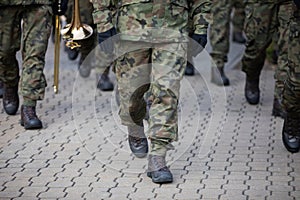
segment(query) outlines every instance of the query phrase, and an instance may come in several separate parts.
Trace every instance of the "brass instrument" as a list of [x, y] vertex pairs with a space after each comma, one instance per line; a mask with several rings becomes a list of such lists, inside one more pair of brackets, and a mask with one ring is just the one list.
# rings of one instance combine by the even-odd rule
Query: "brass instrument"
[[61, 33], [63, 37], [64, 40], [66, 40], [66, 46], [72, 49], [80, 47], [80, 43], [79, 45], [76, 41], [85, 39], [89, 37], [93, 34], [93, 29], [89, 25], [81, 23], [80, 14], [79, 4], [79, 0], [74, 0], [74, 7], [73, 12], [72, 19], [71, 23], [66, 25], [61, 31]]
[[[78, 0], [74, 0], [74, 7], [72, 16], [72, 20], [70, 24], [67, 24], [61, 31], [60, 19], [58, 15], [56, 16], [55, 35], [55, 48], [54, 69], [54, 92], [58, 94], [59, 74], [59, 66], [60, 44], [60, 33], [65, 41], [66, 39], [66, 46], [72, 49], [80, 47], [80, 46], [76, 41], [85, 39], [89, 37], [93, 34], [93, 29], [89, 25], [83, 24], [81, 23], [79, 6], [79, 2]], [[61, 3], [60, 1], [59, 4]]]
[[59, 70], [60, 52], [60, 29], [61, 25], [60, 22], [60, 18], [57, 14], [55, 17], [55, 39], [54, 56], [54, 83], [53, 85], [54, 89], [54, 93], [58, 93], [59, 75]]

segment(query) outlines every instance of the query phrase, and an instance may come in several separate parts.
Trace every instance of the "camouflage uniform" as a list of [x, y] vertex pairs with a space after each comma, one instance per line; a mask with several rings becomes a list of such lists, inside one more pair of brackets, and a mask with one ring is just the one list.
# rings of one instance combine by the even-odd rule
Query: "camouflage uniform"
[[[31, 106], [35, 106], [37, 100], [43, 99], [46, 85], [46, 81], [43, 73], [43, 69], [45, 64], [45, 55], [51, 30], [52, 15], [51, 0], [2, 0], [0, 3], [0, 66], [0, 80], [4, 82], [7, 85], [13, 87], [17, 85], [19, 81], [19, 93], [23, 96], [24, 100], [23, 105]], [[22, 38], [22, 68], [21, 79], [19, 80], [19, 70], [18, 63], [16, 59], [16, 52], [21, 48], [21, 36]], [[23, 20], [23, 24], [21, 28], [21, 20]]]
[[[284, 86], [283, 97], [283, 104], [289, 116], [289, 113], [293, 118], [300, 119], [300, 59], [299, 55], [300, 47], [300, 39], [299, 35], [300, 27], [300, 8], [294, 12], [293, 18], [291, 18], [289, 30], [290, 31], [289, 35], [288, 58], [288, 77], [286, 81]], [[300, 136], [298, 130], [296, 133]]]
[[155, 0], [126, 0], [119, 4], [117, 2], [97, 1], [94, 2], [94, 20], [97, 25], [98, 32], [103, 32], [114, 27], [112, 9], [115, 2], [118, 5], [117, 32], [122, 33], [120, 42], [118, 45], [118, 51], [127, 52], [117, 59], [116, 72], [121, 103], [120, 108], [120, 116], [123, 124], [128, 126], [134, 123], [138, 124], [143, 120], [146, 110], [146, 105], [144, 99], [144, 93], [150, 90], [152, 104], [149, 113], [149, 132], [148, 137], [151, 141], [151, 150], [150, 154], [164, 156], [172, 141], [176, 141], [178, 136], [177, 109], [179, 94], [180, 81], [182, 78], [186, 64], [186, 51], [188, 39], [188, 23], [189, 13], [192, 18], [193, 29], [195, 32], [202, 31], [207, 25], [199, 24], [204, 19], [201, 15], [201, 6], [207, 1], [195, 1], [175, 0], [171, 1]]
[[209, 36], [212, 48], [211, 57], [212, 55], [213, 60], [218, 68], [223, 68], [228, 59], [227, 60], [227, 55], [229, 51], [229, 44], [230, 22], [231, 14], [234, 8], [234, 13], [235, 17], [232, 20], [235, 30], [239, 31], [243, 31], [244, 20], [245, 16], [244, 9], [244, 0], [229, 0], [231, 1], [223, 0], [214, 0], [212, 6], [212, 17], [213, 19], [211, 23], [210, 34]]
[[248, 41], [247, 41], [245, 53], [242, 60], [242, 69], [250, 79], [259, 78], [262, 68], [263, 68], [266, 56], [266, 50], [274, 37], [278, 29], [279, 35], [277, 43], [279, 51], [278, 60], [278, 66], [275, 72], [275, 98], [281, 99], [284, 82], [286, 78], [287, 62], [288, 34], [288, 24], [292, 11], [292, 0], [270, 0], [266, 1], [252, 0], [248, 0], [246, 12], [245, 31]]

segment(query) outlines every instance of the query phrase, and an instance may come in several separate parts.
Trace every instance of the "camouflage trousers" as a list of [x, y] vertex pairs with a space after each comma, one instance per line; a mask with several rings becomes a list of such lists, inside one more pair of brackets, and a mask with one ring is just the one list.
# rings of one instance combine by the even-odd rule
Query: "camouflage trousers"
[[291, 16], [292, 10], [292, 1], [278, 4], [268, 3], [252, 3], [247, 4], [246, 13], [245, 27], [245, 31], [247, 38], [246, 50], [242, 59], [242, 70], [246, 73], [248, 78], [258, 78], [264, 65], [265, 60], [266, 56], [266, 50], [269, 45], [277, 32], [278, 30], [279, 34], [277, 44], [279, 50], [278, 61], [278, 65], [275, 71], [275, 98], [281, 99], [284, 82], [287, 76], [287, 65], [288, 61], [287, 57], [288, 43], [288, 24]]
[[[178, 122], [177, 109], [179, 96], [180, 82], [183, 76], [186, 64], [186, 43], [155, 44], [127, 41], [121, 41], [119, 46], [125, 54], [118, 58], [115, 68], [120, 98], [120, 109], [119, 114], [123, 125], [141, 124], [146, 114], [145, 92], [148, 96], [148, 100], [152, 102], [149, 112], [149, 122], [148, 137], [151, 142], [151, 150], [150, 154], [165, 154], [172, 141], [176, 141], [178, 137]], [[133, 49], [126, 50], [128, 47]]]
[[294, 115], [299, 118], [300, 116], [300, 59], [299, 55], [300, 47], [300, 33], [299, 35], [300, 27], [300, 10], [296, 10], [289, 24], [289, 29], [290, 31], [289, 36], [288, 59], [288, 77], [285, 84], [283, 94], [283, 101], [282, 101], [285, 108], [288, 113]]
[[[230, 37], [229, 39], [230, 31], [230, 22], [231, 20], [236, 31], [241, 31], [243, 30], [245, 14], [244, 11], [244, 5], [243, 0], [218, 0], [213, 2], [212, 9], [212, 17], [213, 19], [211, 23], [210, 30], [210, 35], [209, 35], [212, 48], [211, 56], [217, 67], [224, 67], [224, 64], [228, 61], [227, 55], [229, 51], [229, 45]], [[232, 20], [231, 19], [231, 14], [234, 9], [234, 16]]]
[[[0, 7], [0, 27], [1, 25], [0, 34], [0, 78], [6, 85], [15, 86], [19, 83], [19, 93], [25, 98], [33, 100], [39, 100], [43, 99], [46, 85], [46, 80], [43, 71], [45, 63], [45, 55], [51, 30], [52, 23], [52, 8], [47, 5], [32, 5], [28, 6], [18, 6]], [[22, 43], [21, 54], [22, 52], [22, 71], [20, 81], [19, 80], [19, 69], [18, 62], [16, 58], [16, 52], [20, 49]], [[23, 22], [21, 27], [21, 21]]]

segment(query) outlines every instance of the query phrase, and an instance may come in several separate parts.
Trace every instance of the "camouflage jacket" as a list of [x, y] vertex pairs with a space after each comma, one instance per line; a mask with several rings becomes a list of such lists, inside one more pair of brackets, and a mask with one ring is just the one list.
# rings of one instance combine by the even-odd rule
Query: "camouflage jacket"
[[24, 5], [41, 4], [45, 4], [47, 5], [52, 4], [53, 0], [0, 0], [0, 6], [18, 5]]
[[246, 3], [280, 3], [292, 1], [293, 0], [246, 0]]
[[[207, 28], [208, 26], [207, 17], [210, 11], [210, 0], [93, 0], [94, 11], [93, 13], [94, 23], [97, 24], [97, 32], [104, 32], [116, 26], [119, 33], [129, 33], [126, 39], [131, 40], [140, 40], [150, 35], [155, 35], [155, 37], [167, 37], [172, 40], [177, 37], [176, 33], [186, 34], [192, 31], [199, 34], [206, 34]], [[153, 29], [153, 32], [149, 33], [149, 29]]]

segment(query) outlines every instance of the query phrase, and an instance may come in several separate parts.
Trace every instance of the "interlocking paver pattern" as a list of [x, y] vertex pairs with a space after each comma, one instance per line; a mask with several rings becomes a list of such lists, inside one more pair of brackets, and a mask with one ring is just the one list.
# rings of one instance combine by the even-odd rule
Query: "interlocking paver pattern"
[[[153, 184], [145, 173], [147, 169], [147, 159], [136, 159], [129, 151], [125, 127], [120, 125], [114, 92], [99, 92], [96, 88], [96, 76], [94, 70], [89, 78], [84, 79], [77, 75], [77, 60], [69, 61], [64, 51], [61, 52], [60, 94], [54, 94], [51, 86], [53, 82], [53, 45], [50, 41], [45, 70], [48, 82], [45, 100], [39, 103], [37, 111], [43, 122], [44, 128], [40, 130], [26, 131], [19, 125], [20, 111], [14, 116], [7, 116], [1, 107], [0, 112], [0, 199], [31, 199], [134, 199], [178, 199], [182, 200], [201, 199], [248, 200], [267, 199], [278, 200], [300, 199], [300, 154], [289, 154], [283, 146], [281, 139], [282, 119], [271, 116], [274, 89], [273, 68], [266, 66], [261, 75], [261, 102], [255, 106], [247, 104], [243, 93], [245, 76], [240, 70], [231, 66], [237, 64], [237, 55], [227, 63], [227, 73], [231, 81], [231, 86], [223, 88], [212, 85], [206, 76], [210, 69], [198, 58], [194, 61], [203, 68], [204, 74], [184, 78], [182, 88], [179, 111], [179, 141], [175, 143], [176, 149], [168, 154], [168, 163], [174, 175], [174, 180], [172, 184], [161, 185]], [[243, 51], [242, 46], [233, 45], [234, 50]]]

